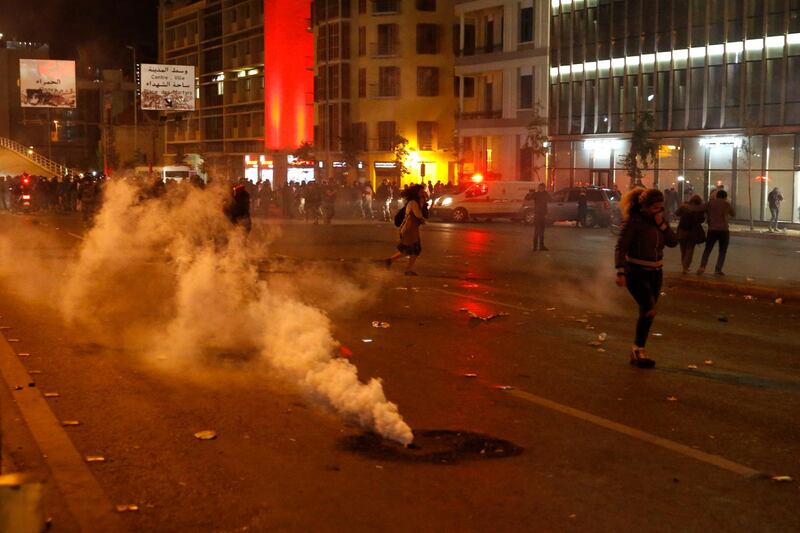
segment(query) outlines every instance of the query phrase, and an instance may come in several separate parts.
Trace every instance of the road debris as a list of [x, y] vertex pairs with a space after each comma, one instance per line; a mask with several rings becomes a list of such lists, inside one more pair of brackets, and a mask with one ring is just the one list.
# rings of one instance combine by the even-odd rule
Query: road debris
[[606, 341], [607, 339], [607, 333], [603, 332], [598, 335], [598, 340], [602, 342]]
[[783, 303], [783, 299], [779, 297], [775, 299], [774, 303], [780, 305]]
[[217, 435], [215, 431], [211, 430], [205, 430], [194, 433], [194, 437], [199, 440], [212, 440], [216, 439]]
[[674, 402], [678, 401], [678, 398], [674, 396], [668, 396], [666, 399], [667, 401]]
[[36, 375], [43, 374], [43, 371], [39, 370], [30, 370], [27, 372], [31, 375]]
[[65, 420], [61, 422], [62, 426], [77, 426], [81, 425], [80, 421], [74, 420]]
[[26, 352], [21, 352], [17, 354], [19, 355], [17, 356], [22, 357], [29, 357], [30, 355], [30, 353]]
[[721, 322], [727, 323], [729, 320], [727, 316], [723, 314], [721, 314], [717, 316], [717, 320]]
[[557, 309], [554, 307], [549, 307], [551, 308], [547, 308], [546, 311], [554, 311]]
[[755, 298], [751, 295], [745, 295], [744, 298], [746, 300], [752, 300]]
[[45, 398], [53, 398], [60, 397], [60, 393], [56, 392], [45, 392], [44, 395]]
[[499, 390], [506, 391], [513, 390], [513, 387], [508, 385], [496, 385], [493, 387], [497, 390]]
[[105, 462], [106, 460], [107, 459], [103, 456], [97, 455], [86, 455], [85, 458], [86, 462], [90, 463]]
[[488, 322], [496, 318], [507, 317], [511, 315], [509, 313], [503, 312], [493, 313], [485, 316], [481, 316], [471, 311], [467, 311], [467, 316], [471, 319], [476, 320], [480, 320], [484, 322]]
[[746, 277], [746, 281], [750, 282], [755, 281], [755, 278], [748, 276]]
[[605, 349], [603, 348], [599, 348], [598, 347], [597, 352], [604, 353], [608, 350]]
[[18, 391], [20, 391], [24, 389], [25, 388], [20, 385], [16, 385], [13, 390]]
[[475, 373], [466, 373], [462, 375], [464, 376], [462, 377], [471, 378], [477, 378], [479, 374]]
[[361, 342], [366, 343], [372, 343], [373, 341], [373, 339], [365, 338], [361, 340], [363, 341]]
[[375, 328], [386, 329], [390, 328], [390, 323], [381, 321], [373, 321], [372, 323], [372, 327]]
[[714, 363], [713, 360], [704, 360], [704, 365], [709, 366], [713, 366]]
[[657, 332], [652, 334], [654, 335], [652, 336], [657, 337], [663, 337], [663, 333]]
[[139, 506], [135, 504], [119, 504], [115, 506], [115, 510], [120, 513], [131, 512], [139, 512]]
[[795, 480], [791, 477], [786, 475], [775, 475], [777, 476], [772, 476], [771, 480], [778, 482], [792, 482]]
[[601, 341], [597, 340], [593, 340], [588, 343], [589, 346], [599, 347], [604, 345], [603, 344]]
[[0, 330], [4, 330], [3, 331], [7, 330], [11, 330], [12, 328], [9, 326], [0, 326]]
[[697, 369], [698, 367], [698, 366], [694, 364], [690, 364], [686, 367], [689, 369]]
[[343, 345], [340, 345], [339, 350], [341, 356], [345, 358], [349, 358], [352, 357], [353, 353], [350, 349]]
[[580, 323], [588, 323], [588, 319], [586, 318], [579, 318], [574, 320], [577, 322]]
[[14, 338], [11, 338], [7, 339], [7, 342], [12, 343], [19, 343], [20, 341], [20, 339]]

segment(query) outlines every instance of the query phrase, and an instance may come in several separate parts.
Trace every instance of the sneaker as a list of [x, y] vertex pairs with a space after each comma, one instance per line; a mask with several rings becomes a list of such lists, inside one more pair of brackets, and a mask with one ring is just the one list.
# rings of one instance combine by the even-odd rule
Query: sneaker
[[696, 273], [698, 275], [703, 275], [705, 271], [705, 267], [699, 267]]
[[718, 272], [715, 272], [715, 276], [725, 276], [724, 272], [720, 271], [716, 271]]
[[543, 246], [539, 249], [541, 249], [541, 251], [549, 251], [549, 248]]
[[683, 275], [688, 275], [690, 272], [690, 270], [688, 269], [683, 269], [682, 272]]

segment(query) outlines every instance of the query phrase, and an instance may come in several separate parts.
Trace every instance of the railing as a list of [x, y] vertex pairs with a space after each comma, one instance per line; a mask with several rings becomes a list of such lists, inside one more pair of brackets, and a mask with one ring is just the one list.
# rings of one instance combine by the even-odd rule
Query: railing
[[15, 141], [4, 137], [0, 137], [0, 146], [1, 146], [14, 152], [42, 168], [57, 176], [62, 176], [68, 174], [70, 169], [66, 166], [57, 163], [31, 150], [25, 146]]
[[369, 47], [370, 57], [374, 58], [391, 57], [395, 57], [400, 55], [400, 46], [399, 41], [391, 40], [384, 42], [377, 42], [370, 43]]
[[400, 0], [372, 0], [372, 13], [377, 15], [378, 14], [395, 14], [400, 13]]
[[498, 119], [502, 118], [502, 110], [494, 110], [490, 111], [486, 111], [468, 112], [457, 113], [457, 118], [464, 120], [485, 119]]
[[370, 84], [369, 89], [369, 97], [373, 99], [386, 98], [400, 98], [400, 84], [387, 84], [383, 85], [377, 84]]

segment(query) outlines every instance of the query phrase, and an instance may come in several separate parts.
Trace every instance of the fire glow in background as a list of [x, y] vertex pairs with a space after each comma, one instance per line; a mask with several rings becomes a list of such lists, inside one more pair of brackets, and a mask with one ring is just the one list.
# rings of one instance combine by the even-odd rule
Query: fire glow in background
[[310, 31], [311, 0], [265, 0], [264, 13], [265, 57], [265, 149], [269, 151], [283, 151], [294, 150], [305, 141], [311, 142], [313, 138], [313, 35]]

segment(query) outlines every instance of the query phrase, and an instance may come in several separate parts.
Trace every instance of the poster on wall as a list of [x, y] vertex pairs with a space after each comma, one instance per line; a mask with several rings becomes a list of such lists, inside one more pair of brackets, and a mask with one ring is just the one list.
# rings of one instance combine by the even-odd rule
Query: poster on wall
[[196, 82], [194, 66], [176, 65], [140, 64], [140, 91], [141, 109], [145, 110], [166, 111], [195, 111]]
[[20, 94], [22, 107], [31, 108], [75, 108], [77, 100], [75, 61], [20, 59]]

